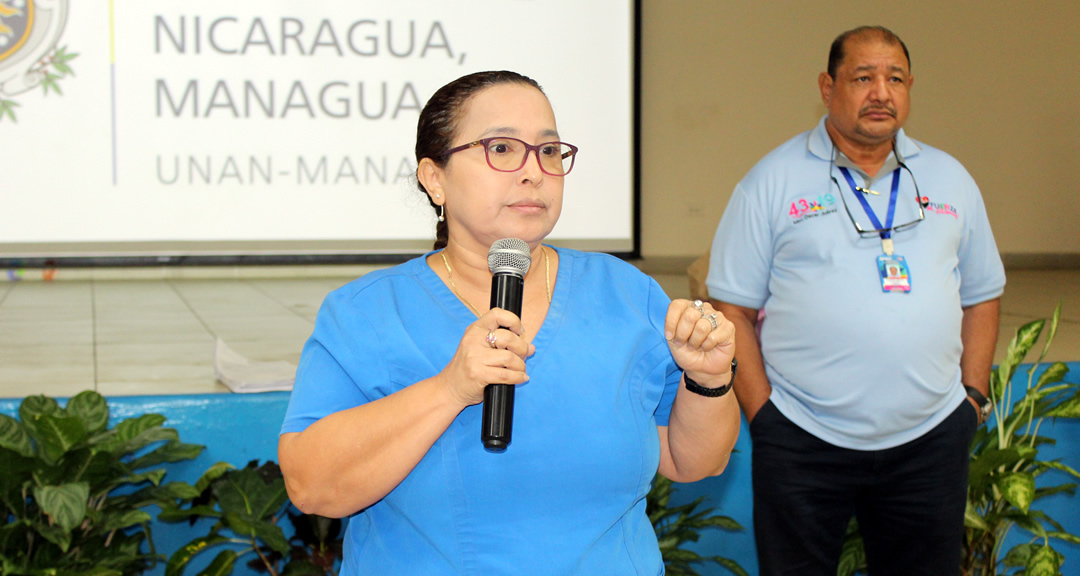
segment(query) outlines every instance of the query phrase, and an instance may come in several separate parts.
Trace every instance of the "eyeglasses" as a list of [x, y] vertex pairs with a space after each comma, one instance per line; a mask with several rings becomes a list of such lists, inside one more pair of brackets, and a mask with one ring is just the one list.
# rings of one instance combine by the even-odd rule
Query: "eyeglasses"
[[450, 149], [443, 156], [447, 159], [451, 154], [483, 145], [487, 162], [492, 169], [502, 172], [514, 172], [522, 168], [527, 161], [529, 152], [535, 152], [541, 171], [546, 174], [554, 176], [564, 176], [572, 171], [578, 148], [568, 143], [555, 141], [532, 145], [516, 138], [504, 137], [492, 137], [478, 140]]
[[925, 213], [923, 209], [922, 195], [919, 192], [918, 186], [913, 174], [907, 166], [902, 162], [898, 162], [899, 167], [906, 171], [911, 178], [915, 189], [915, 197], [919, 215], [916, 219], [910, 222], [903, 224], [881, 229], [873, 229], [867, 230], [863, 229], [853, 216], [846, 202], [845, 196], [841, 187], [836, 177], [832, 175], [835, 167], [835, 163], [830, 161], [830, 178], [837, 189], [849, 219], [855, 228], [860, 237], [879, 237], [884, 233], [889, 233], [898, 232], [913, 228], [925, 219]]

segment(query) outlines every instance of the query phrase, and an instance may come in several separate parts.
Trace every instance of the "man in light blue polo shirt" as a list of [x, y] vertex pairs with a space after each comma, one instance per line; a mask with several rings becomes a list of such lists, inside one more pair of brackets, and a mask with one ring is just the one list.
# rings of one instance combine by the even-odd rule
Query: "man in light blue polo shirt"
[[813, 129], [794, 138], [764, 157], [737, 186], [718, 228], [712, 249], [707, 286], [716, 306], [736, 324], [739, 371], [734, 390], [751, 425], [756, 539], [762, 575], [834, 576], [848, 519], [855, 513], [862, 527], [871, 576], [894, 574], [940, 576], [959, 573], [970, 440], [990, 407], [986, 398], [1005, 276], [978, 188], [964, 168], [948, 154], [907, 137], [902, 128], [909, 111], [909, 95], [913, 80], [907, 48], [895, 34], [881, 27], [862, 27], [841, 34], [831, 46], [828, 69], [818, 80], [828, 115]]

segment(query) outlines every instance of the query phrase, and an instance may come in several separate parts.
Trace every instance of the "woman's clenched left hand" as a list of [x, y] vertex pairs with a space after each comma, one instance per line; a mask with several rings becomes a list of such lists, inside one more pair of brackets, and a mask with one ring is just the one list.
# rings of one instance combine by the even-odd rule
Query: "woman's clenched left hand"
[[676, 299], [671, 302], [665, 321], [665, 337], [676, 363], [696, 381], [706, 387], [724, 386], [730, 381], [731, 362], [735, 352], [735, 326], [707, 302]]

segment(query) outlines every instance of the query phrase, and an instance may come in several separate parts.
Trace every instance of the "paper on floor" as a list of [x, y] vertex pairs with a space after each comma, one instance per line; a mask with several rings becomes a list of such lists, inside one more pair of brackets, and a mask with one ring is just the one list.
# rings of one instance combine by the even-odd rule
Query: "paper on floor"
[[216, 378], [235, 393], [246, 393], [291, 390], [295, 379], [296, 365], [285, 361], [261, 362], [252, 361], [229, 348], [219, 336], [215, 344], [214, 365]]

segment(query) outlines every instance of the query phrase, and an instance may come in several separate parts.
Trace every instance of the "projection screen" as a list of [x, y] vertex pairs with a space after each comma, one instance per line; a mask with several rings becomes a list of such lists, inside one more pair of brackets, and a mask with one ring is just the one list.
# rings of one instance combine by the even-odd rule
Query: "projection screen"
[[431, 249], [435, 216], [415, 184], [413, 148], [418, 112], [436, 88], [459, 76], [478, 70], [510, 69], [534, 78], [544, 87], [555, 110], [561, 139], [580, 147], [578, 161], [566, 181], [563, 213], [549, 241], [561, 246], [636, 255], [637, 3], [633, 0], [408, 0], [404, 1], [270, 0], [0, 0], [0, 138], [4, 140], [0, 197], [0, 265], [189, 263], [394, 260]]

